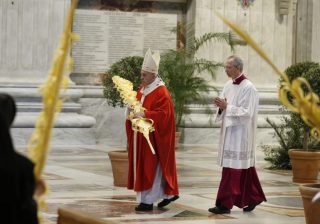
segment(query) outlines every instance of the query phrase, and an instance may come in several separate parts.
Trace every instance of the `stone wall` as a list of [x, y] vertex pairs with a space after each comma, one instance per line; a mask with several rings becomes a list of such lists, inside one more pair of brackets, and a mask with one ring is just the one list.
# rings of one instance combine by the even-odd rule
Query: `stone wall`
[[[4, 92], [12, 95], [15, 99], [17, 104], [18, 110], [17, 116], [13, 124], [12, 133], [15, 145], [23, 147], [27, 145], [34, 128], [35, 123], [42, 108], [42, 101], [39, 87], [47, 78], [48, 73], [50, 69], [54, 52], [58, 45], [62, 32], [67, 10], [71, 0], [13, 0], [11, 1], [0, 1], [0, 92]], [[62, 112], [57, 116], [53, 131], [52, 144], [57, 145], [95, 145], [96, 141], [93, 127], [96, 121], [93, 117], [80, 114], [82, 107], [80, 103], [80, 98], [84, 95], [83, 90], [74, 86], [70, 83], [71, 87], [63, 93], [64, 101]]]
[[[14, 124], [13, 133], [16, 144], [24, 146], [33, 130], [34, 123], [42, 105], [38, 87], [46, 78], [51, 65], [51, 61], [62, 30], [67, 7], [71, 2], [68, 0], [14, 0], [10, 1], [0, 1], [0, 91], [12, 94], [16, 98], [18, 105], [18, 116]], [[310, 59], [320, 61], [319, 27], [320, 19], [319, 11], [320, 4], [319, 0], [257, 0], [246, 12], [233, 0], [193, 0], [187, 2], [184, 9], [177, 1], [167, 12], [177, 14], [179, 21], [183, 21], [190, 25], [187, 30], [187, 45], [189, 39], [210, 32], [230, 31], [219, 18], [214, 15], [213, 8], [234, 21], [251, 35], [281, 69], [284, 69], [295, 61]], [[54, 131], [53, 144], [60, 145], [125, 145], [125, 138], [123, 114], [123, 109], [108, 107], [102, 94], [102, 86], [91, 86], [98, 84], [94, 75], [90, 74], [85, 77], [81, 77], [81, 85], [73, 84], [65, 94], [68, 98], [64, 104], [63, 111], [59, 116]], [[238, 46], [235, 53], [243, 58], [245, 63], [244, 71], [251, 80], [256, 84], [260, 95], [258, 144], [270, 144], [274, 143], [271, 130], [266, 123], [265, 118], [269, 117], [277, 121], [281, 115], [277, 92], [278, 77], [266, 63], [248, 46]], [[186, 122], [182, 128], [183, 136], [183, 143], [192, 144], [217, 144], [218, 140], [219, 127], [212, 122], [212, 113], [208, 114], [203, 107], [196, 104], [190, 105], [192, 113], [186, 117]], [[222, 62], [231, 53], [224, 44], [213, 43], [202, 48], [197, 56]], [[222, 68], [218, 73], [214, 85], [220, 88], [227, 79]], [[100, 1], [96, 0], [83, 8], [98, 10]], [[157, 4], [156, 11], [167, 11], [162, 7], [171, 3]], [[211, 93], [207, 98], [211, 98], [217, 93]], [[299, 22], [299, 15], [303, 19]], [[310, 41], [306, 41], [305, 34]], [[149, 13], [154, 12], [150, 8]]]
[[70, 0], [14, 0], [10, 1], [0, 1], [0, 83], [22, 84], [24, 85], [28, 84], [33, 85], [41, 83], [45, 80], [51, 64], [53, 53], [57, 46], [60, 38], [67, 9], [70, 3]]

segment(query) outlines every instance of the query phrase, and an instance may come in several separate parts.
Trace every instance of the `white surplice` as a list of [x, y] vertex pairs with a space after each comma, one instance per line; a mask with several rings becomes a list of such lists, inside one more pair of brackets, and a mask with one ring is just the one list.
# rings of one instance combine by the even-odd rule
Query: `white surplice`
[[259, 98], [257, 89], [254, 86], [248, 79], [244, 79], [239, 85], [233, 84], [232, 80], [228, 81], [224, 87], [220, 97], [227, 100], [227, 107], [220, 115], [217, 111], [216, 122], [222, 122], [221, 127], [220, 141], [218, 157], [218, 164], [224, 167], [239, 169], [246, 169], [255, 165], [255, 150], [256, 144], [255, 144], [257, 125], [257, 117]]

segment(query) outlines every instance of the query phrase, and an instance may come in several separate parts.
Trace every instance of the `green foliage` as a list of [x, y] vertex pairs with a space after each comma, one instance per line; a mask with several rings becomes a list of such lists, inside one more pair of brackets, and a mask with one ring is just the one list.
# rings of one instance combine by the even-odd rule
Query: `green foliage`
[[193, 46], [191, 49], [192, 52], [196, 52], [199, 48], [208, 42], [212, 41], [213, 40], [220, 42], [225, 42], [230, 46], [233, 51], [234, 49], [234, 38], [231, 33], [232, 32], [225, 32], [221, 33], [207, 33], [198, 38], [195, 38]]
[[312, 88], [313, 92], [320, 96], [320, 66], [318, 65], [319, 66], [314, 66], [307, 72], [303, 76], [310, 84]]
[[[305, 62], [298, 63], [287, 68], [285, 71], [290, 81], [291, 81], [299, 77], [301, 77], [306, 78], [306, 79], [310, 84], [313, 89], [319, 91], [318, 85], [320, 80], [320, 76], [315, 73], [314, 70], [315, 68], [319, 68], [319, 64], [314, 62], [307, 62], [309, 61]], [[292, 112], [289, 112], [289, 113], [291, 117], [295, 117], [295, 119], [294, 119], [297, 123], [303, 130], [302, 137], [303, 135], [306, 142], [309, 138], [310, 128], [300, 117], [300, 115]], [[308, 145], [305, 141], [305, 145], [304, 143], [301, 148], [308, 149]]]
[[[291, 81], [296, 78], [301, 77], [305, 78], [309, 83], [314, 92], [318, 94], [320, 93], [319, 86], [320, 80], [319, 71], [320, 67], [318, 63], [312, 62], [302, 62], [291, 66], [286, 69], [286, 73]], [[301, 148], [308, 150], [312, 145], [314, 141], [310, 137], [310, 133], [311, 129], [302, 119], [299, 114], [291, 112], [289, 112], [290, 117], [292, 117], [299, 126], [302, 131], [301, 135], [303, 139]]]
[[117, 75], [132, 82], [133, 84], [133, 89], [136, 90], [140, 84], [141, 81], [140, 76], [140, 72], [143, 61], [143, 57], [135, 56], [131, 57], [126, 57], [115, 63], [110, 66], [103, 79], [103, 93], [105, 97], [107, 100], [108, 105], [110, 105], [114, 107], [118, 106], [123, 107], [124, 105], [120, 96], [113, 83], [112, 78], [115, 75]]
[[[289, 115], [281, 117], [281, 124], [276, 124], [272, 121], [267, 118], [267, 121], [274, 130], [275, 132], [275, 136], [279, 142], [279, 146], [275, 147], [263, 146], [266, 156], [266, 160], [271, 162], [271, 168], [284, 169], [290, 169], [291, 167], [288, 151], [290, 149], [305, 149], [320, 150], [320, 143], [314, 139], [310, 137], [310, 132], [311, 128], [307, 125], [303, 121], [299, 114], [288, 111], [285, 109], [284, 110]], [[298, 63], [287, 68], [285, 72], [288, 76], [289, 80], [291, 81], [299, 77], [305, 78], [309, 83], [313, 90], [316, 94], [320, 95], [320, 68], [319, 64], [312, 62], [301, 62], [303, 63]]]
[[285, 71], [290, 81], [290, 82], [295, 79], [299, 77], [303, 77], [309, 70], [315, 67], [318, 67], [319, 65], [318, 63], [312, 62], [306, 61], [308, 62], [301, 62], [288, 67]]
[[270, 162], [272, 164], [270, 168], [275, 169], [291, 169], [290, 159], [288, 155], [288, 150], [292, 148], [302, 148], [302, 137], [301, 139], [302, 131], [297, 121], [297, 117], [287, 117], [283, 116], [281, 119], [281, 124], [279, 125], [267, 118], [266, 120], [269, 124], [275, 131], [274, 135], [278, 140], [280, 146], [273, 147], [269, 146], [263, 146], [264, 151], [266, 155], [265, 160]]
[[214, 64], [210, 65], [211, 62], [202, 61], [204, 62], [192, 61], [189, 63], [185, 62], [187, 61], [186, 54], [184, 50], [170, 50], [162, 56], [160, 67], [160, 74], [166, 82], [166, 84], [172, 97], [174, 104], [176, 124], [177, 127], [181, 125], [182, 121], [183, 115], [189, 113], [189, 111], [186, 105], [189, 102], [196, 102], [202, 104], [206, 103], [205, 99], [202, 93], [208, 93], [213, 87], [209, 85], [207, 81], [203, 78], [199, 76], [195, 75], [195, 71], [201, 71], [205, 70], [205, 66], [209, 66], [210, 71], [214, 71], [215, 67], [220, 66]]

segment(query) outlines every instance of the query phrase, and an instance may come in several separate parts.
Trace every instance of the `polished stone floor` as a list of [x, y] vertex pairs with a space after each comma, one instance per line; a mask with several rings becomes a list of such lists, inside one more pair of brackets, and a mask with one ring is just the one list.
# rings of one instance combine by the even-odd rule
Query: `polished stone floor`
[[124, 188], [113, 186], [113, 180], [110, 162], [107, 155], [107, 151], [113, 150], [109, 147], [87, 147], [71, 148], [65, 147], [53, 148], [50, 153], [46, 167], [44, 177], [49, 187], [49, 192], [46, 198], [46, 206], [42, 211], [45, 223], [56, 223], [58, 207], [69, 208], [106, 220], [114, 220], [120, 223], [147, 223], [158, 224], [163, 223], [236, 224], [289, 224], [300, 224], [305, 223], [302, 203], [297, 185], [291, 182], [291, 171], [272, 171], [265, 168], [269, 165], [263, 160], [264, 154], [258, 150], [257, 157], [257, 169], [259, 177], [267, 198], [267, 202], [261, 204], [252, 213], [244, 213], [238, 208], [233, 208], [231, 214], [225, 215], [215, 215], [208, 212], [208, 208], [214, 206], [215, 199], [220, 178], [221, 168], [215, 164], [217, 153], [215, 147], [208, 145], [183, 145], [176, 152], [179, 183], [180, 189], [180, 198], [163, 209], [156, 209], [147, 213], [135, 212], [134, 207], [136, 206], [135, 193]]

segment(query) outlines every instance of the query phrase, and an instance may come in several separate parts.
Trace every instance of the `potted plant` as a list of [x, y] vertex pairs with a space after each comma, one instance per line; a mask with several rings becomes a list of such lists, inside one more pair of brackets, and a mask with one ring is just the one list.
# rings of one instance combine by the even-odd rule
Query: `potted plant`
[[[320, 185], [316, 184], [320, 166], [320, 143], [309, 135], [311, 128], [301, 119], [300, 115], [292, 112], [288, 112], [288, 115], [282, 117], [283, 124], [277, 125], [268, 119], [266, 120], [274, 129], [279, 142], [280, 147], [273, 148], [266, 150], [267, 154], [266, 160], [269, 160], [274, 168], [292, 168], [293, 174], [293, 182], [304, 183], [299, 188], [303, 202], [306, 223], [311, 224], [320, 223], [320, 217], [319, 213], [320, 205], [319, 203], [316, 204], [311, 202], [312, 198], [320, 191]], [[319, 87], [320, 83], [320, 68], [319, 64], [312, 62], [303, 62], [291, 66], [285, 70], [290, 81], [299, 77], [305, 78], [309, 83], [316, 94], [320, 96], [320, 91]]]
[[[267, 157], [266, 159], [273, 163], [273, 167], [278, 168], [290, 168], [292, 165], [293, 177], [293, 182], [302, 183], [310, 183], [317, 182], [317, 178], [319, 170], [320, 156], [320, 143], [310, 136], [310, 132], [311, 128], [302, 120], [299, 114], [287, 111], [287, 116], [282, 117], [283, 124], [278, 125], [268, 119], [267, 121], [275, 131], [280, 146], [266, 150]], [[320, 93], [320, 68], [319, 64], [312, 62], [301, 62], [303, 63], [298, 63], [289, 67], [285, 71], [290, 81], [299, 77], [305, 78], [310, 84], [314, 92], [319, 95]]]
[[[135, 90], [137, 89], [140, 83], [140, 70], [142, 65], [143, 59], [142, 57], [135, 56], [131, 57], [126, 57], [115, 63], [111, 65], [107, 72], [105, 74], [103, 80], [103, 93], [106, 99], [108, 104], [114, 107], [123, 107], [124, 105], [118, 92], [114, 86], [112, 79], [113, 75], [118, 75], [132, 82]], [[128, 154], [126, 149], [120, 150], [112, 150], [107, 153], [111, 162], [115, 186], [123, 187], [127, 187], [128, 167]]]
[[[161, 76], [164, 80], [171, 94], [174, 104], [176, 127], [177, 132], [175, 136], [180, 136], [179, 128], [183, 125], [184, 120], [184, 116], [190, 112], [190, 111], [186, 104], [194, 102], [198, 104], [207, 105], [208, 101], [207, 96], [210, 90], [216, 90], [209, 82], [214, 79], [217, 69], [223, 67], [223, 63], [207, 60], [203, 58], [197, 58], [197, 52], [200, 48], [202, 46], [212, 40], [222, 41], [228, 44], [232, 50], [235, 42], [231, 33], [207, 33], [198, 38], [195, 38], [190, 45], [192, 47], [186, 48], [183, 47], [176, 50], [167, 50], [161, 57], [159, 72]], [[209, 79], [204, 78], [203, 72], [210, 74]], [[176, 141], [176, 145], [178, 145], [178, 138]], [[185, 46], [183, 44], [178, 46]]]

